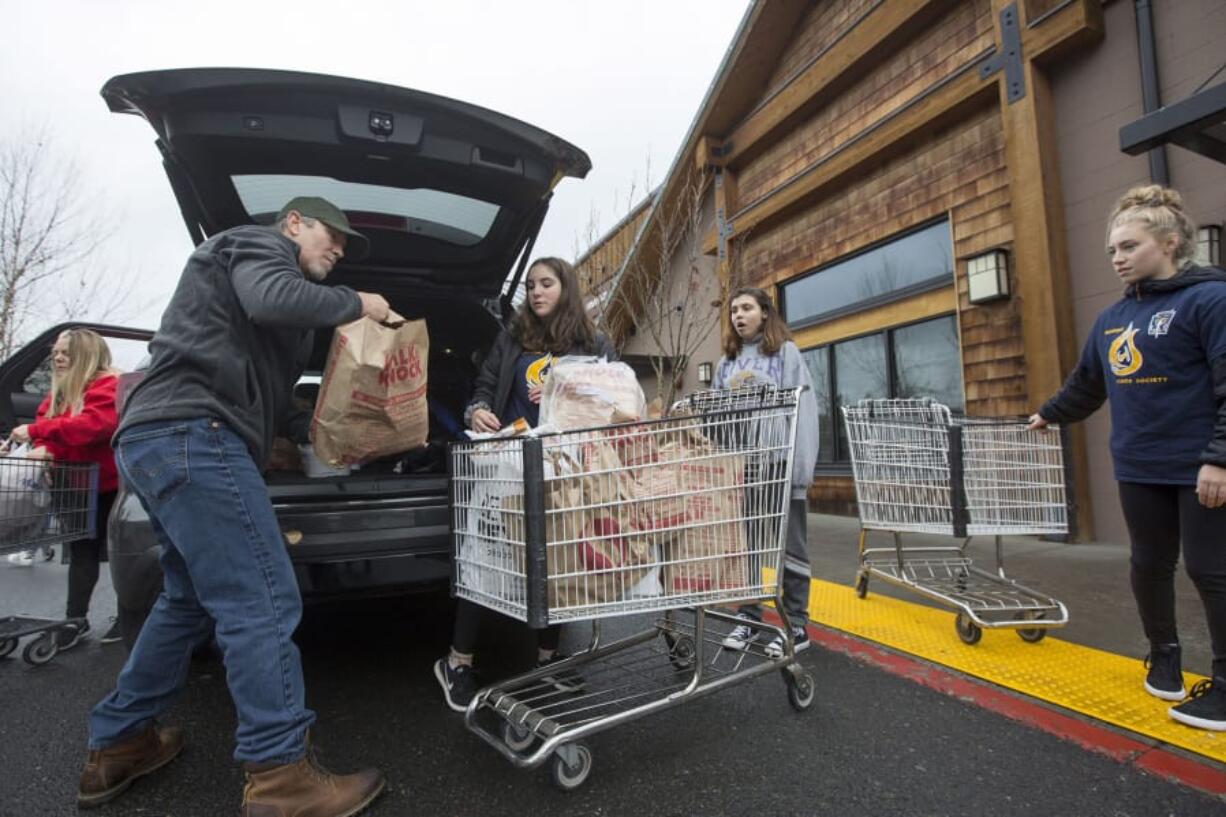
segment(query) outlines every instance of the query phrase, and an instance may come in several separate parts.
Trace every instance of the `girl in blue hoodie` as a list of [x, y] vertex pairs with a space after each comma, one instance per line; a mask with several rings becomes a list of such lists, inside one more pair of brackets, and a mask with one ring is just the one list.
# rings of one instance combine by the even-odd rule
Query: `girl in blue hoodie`
[[[1226, 272], [1193, 264], [1196, 232], [1177, 192], [1154, 185], [1132, 189], [1120, 199], [1108, 223], [1107, 254], [1125, 289], [1124, 297], [1101, 313], [1091, 330], [1080, 361], [1059, 392], [1031, 417], [1031, 428], [1083, 420], [1109, 399], [1111, 406], [1111, 447], [1122, 506], [1131, 541], [1131, 584], [1145, 632], [1151, 644], [1145, 690], [1160, 699], [1183, 702], [1169, 709], [1171, 718], [1197, 728], [1226, 731]], [[1212, 679], [1198, 683], [1185, 699], [1175, 615], [1174, 575], [1182, 544], [1186, 569], [1203, 600], [1213, 647]]]
[[[795, 651], [804, 650], [809, 644], [807, 628], [810, 581], [810, 567], [807, 550], [807, 509], [806, 492], [812, 478], [817, 456], [818, 420], [816, 399], [807, 367], [785, 324], [769, 295], [759, 288], [740, 288], [732, 294], [727, 308], [728, 326], [724, 354], [714, 375], [712, 389], [729, 389], [765, 385], [781, 388], [805, 387], [798, 407], [796, 439], [786, 525], [786, 550], [783, 565], [782, 590], [785, 625], [791, 627]], [[746, 622], [736, 626], [722, 643], [725, 648], [744, 650], [765, 632], [757, 626], [762, 620], [761, 605], [742, 605], [737, 614]], [[769, 657], [781, 657], [785, 650], [784, 639], [777, 634], [763, 647]]]

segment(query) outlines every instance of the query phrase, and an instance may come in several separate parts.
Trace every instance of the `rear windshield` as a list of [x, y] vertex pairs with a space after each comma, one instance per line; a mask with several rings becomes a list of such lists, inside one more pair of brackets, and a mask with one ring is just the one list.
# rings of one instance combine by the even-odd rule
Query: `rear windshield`
[[448, 192], [424, 188], [406, 189], [343, 181], [328, 177], [291, 175], [234, 175], [231, 180], [247, 214], [256, 223], [269, 224], [285, 203], [296, 196], [322, 196], [345, 211], [354, 227], [409, 232], [464, 246], [475, 245], [487, 235], [500, 209], [498, 205]]

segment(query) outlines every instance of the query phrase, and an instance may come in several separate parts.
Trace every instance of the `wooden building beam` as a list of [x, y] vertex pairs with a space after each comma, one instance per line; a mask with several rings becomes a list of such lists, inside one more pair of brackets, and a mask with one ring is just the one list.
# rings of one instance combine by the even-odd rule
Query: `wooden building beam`
[[[995, 85], [981, 81], [974, 70], [981, 58], [977, 58], [964, 65], [954, 74], [931, 87], [910, 103], [861, 132], [768, 194], [746, 205], [733, 215], [731, 236], [742, 234], [778, 219], [796, 206], [846, 182], [857, 175], [880, 166], [885, 161], [926, 137], [927, 133], [966, 115], [971, 110], [989, 104], [996, 94]], [[704, 241], [703, 252], [714, 253], [717, 248], [717, 237], [713, 230]]]
[[[1059, 389], [1066, 373], [1074, 367], [1078, 354], [1068, 263], [1065, 219], [1050, 79], [1041, 63], [1068, 48], [1070, 43], [1085, 43], [1102, 32], [1101, 5], [1090, 0], [1075, 0], [1030, 29], [1023, 29], [1021, 74], [1025, 95], [1011, 100], [1003, 82], [1000, 101], [1010, 193], [1013, 228], [1012, 264], [1021, 319], [1026, 368], [1026, 390], [1028, 405], [1034, 410]], [[1093, 536], [1093, 520], [1088, 501], [1087, 461], [1084, 434], [1078, 428], [1072, 437], [1074, 485], [1072, 494], [1078, 498], [1076, 526], [1079, 539]], [[992, 0], [999, 27], [1003, 25], [1001, 14], [1011, 6], [1016, 9], [1015, 0]]]
[[[974, 69], [993, 54], [985, 51], [887, 117], [875, 123], [770, 192], [733, 213], [734, 230], [728, 237], [765, 225], [868, 168], [875, 167], [934, 130], [995, 98], [1002, 79], [995, 75], [981, 79]], [[1021, 40], [1025, 66], [1049, 62], [1072, 49], [1094, 41], [1102, 36], [1102, 11], [1098, 0], [1071, 0], [1065, 6], [1041, 19], [1035, 26], [1021, 26]], [[713, 230], [704, 240], [703, 249], [709, 254], [717, 252], [717, 236]], [[994, 10], [998, 10], [1014, 1], [993, 0]], [[733, 152], [724, 157], [727, 164], [737, 152], [733, 143]]]
[[729, 134], [725, 141], [725, 161], [729, 164], [742, 163], [760, 150], [769, 138], [819, 105], [823, 99], [844, 88], [871, 66], [952, 4], [952, 0], [888, 0], [877, 4], [853, 24], [851, 28], [811, 61], [809, 65], [755, 110]]

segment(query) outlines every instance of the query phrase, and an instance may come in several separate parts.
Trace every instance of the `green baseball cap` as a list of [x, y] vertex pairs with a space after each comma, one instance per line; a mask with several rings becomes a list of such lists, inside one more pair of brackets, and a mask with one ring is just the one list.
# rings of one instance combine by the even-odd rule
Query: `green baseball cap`
[[281, 221], [291, 211], [297, 211], [301, 216], [318, 220], [330, 227], [349, 236], [344, 256], [356, 261], [365, 258], [369, 250], [369, 240], [363, 235], [352, 229], [344, 212], [323, 197], [300, 196], [294, 198], [285, 204], [277, 215], [276, 222]]

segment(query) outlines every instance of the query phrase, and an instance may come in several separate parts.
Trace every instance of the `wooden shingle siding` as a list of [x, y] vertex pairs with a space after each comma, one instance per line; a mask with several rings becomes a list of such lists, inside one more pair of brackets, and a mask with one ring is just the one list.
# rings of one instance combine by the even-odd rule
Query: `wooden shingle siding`
[[[1007, 179], [1003, 171], [1004, 156], [999, 116], [989, 109], [898, 157], [852, 187], [771, 228], [748, 236], [743, 260], [750, 277], [766, 287], [842, 257], [915, 226], [942, 216], [979, 196], [980, 182], [986, 178]], [[997, 186], [988, 184], [988, 193], [994, 193]], [[962, 251], [955, 241], [955, 256]], [[972, 235], [967, 246], [979, 239]]]
[[607, 234], [580, 259], [576, 269], [580, 284], [585, 294], [600, 290], [607, 285], [620, 269], [630, 250], [643, 222], [651, 212], [650, 206], [641, 205], [611, 232]]
[[967, 298], [965, 259], [988, 249], [1012, 245], [1012, 223], [1000, 112], [994, 107], [984, 110], [890, 162], [858, 184], [768, 230], [749, 236], [744, 257], [745, 270], [756, 285], [770, 287], [936, 218], [949, 216], [954, 249], [967, 411], [972, 415], [1019, 414], [1027, 412], [1021, 324], [1015, 299], [972, 307]]
[[869, 126], [902, 107], [993, 44], [993, 21], [988, 0], [968, 0], [956, 4], [931, 27], [916, 39], [794, 128], [782, 139], [752, 158], [738, 173], [739, 199], [742, 206], [757, 199], [807, 167], [828, 155]]
[[797, 27], [797, 33], [784, 51], [766, 87], [762, 100], [771, 96], [814, 58], [836, 41], [864, 14], [883, 0], [818, 0]]

